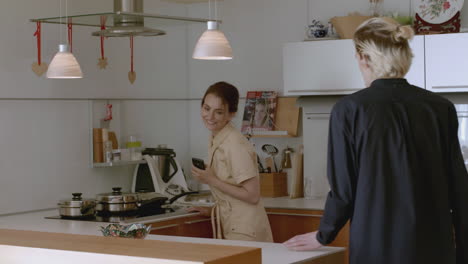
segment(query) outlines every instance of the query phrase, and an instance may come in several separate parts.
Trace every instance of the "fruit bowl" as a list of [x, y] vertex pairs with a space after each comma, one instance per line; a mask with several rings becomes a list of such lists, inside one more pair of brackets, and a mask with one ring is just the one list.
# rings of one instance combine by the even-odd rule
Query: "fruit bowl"
[[151, 226], [151, 225], [147, 226], [143, 224], [132, 224], [128, 225], [114, 224], [110, 224], [105, 227], [101, 227], [101, 231], [104, 236], [109, 237], [120, 237], [127, 238], [144, 239], [149, 232], [150, 234]]

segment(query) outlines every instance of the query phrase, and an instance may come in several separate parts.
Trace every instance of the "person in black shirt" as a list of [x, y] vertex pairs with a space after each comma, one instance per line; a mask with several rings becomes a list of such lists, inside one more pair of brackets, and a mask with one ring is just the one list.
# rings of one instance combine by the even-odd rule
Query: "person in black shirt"
[[457, 135], [458, 127], [457, 113], [453, 104], [444, 98], [424, 89], [409, 84], [404, 78], [411, 65], [412, 54], [408, 41], [414, 34], [410, 26], [401, 26], [395, 22], [385, 18], [373, 18], [361, 24], [354, 36], [356, 58], [367, 87], [351, 95], [343, 97], [332, 109], [329, 127], [328, 160], [328, 178], [330, 187], [319, 229], [315, 232], [295, 236], [283, 244], [291, 250], [311, 250], [332, 242], [342, 227], [350, 220], [350, 264], [468, 264], [468, 176]]

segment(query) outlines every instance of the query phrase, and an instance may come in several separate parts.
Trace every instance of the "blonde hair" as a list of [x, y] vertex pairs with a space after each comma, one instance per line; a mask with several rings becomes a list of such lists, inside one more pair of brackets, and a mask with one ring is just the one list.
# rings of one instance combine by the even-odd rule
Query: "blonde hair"
[[414, 35], [413, 29], [409, 26], [402, 26], [392, 19], [379, 17], [369, 19], [359, 26], [355, 33], [353, 38], [356, 50], [359, 55], [363, 56], [367, 59], [374, 78], [401, 78], [405, 76], [411, 65], [413, 55], [408, 42]]

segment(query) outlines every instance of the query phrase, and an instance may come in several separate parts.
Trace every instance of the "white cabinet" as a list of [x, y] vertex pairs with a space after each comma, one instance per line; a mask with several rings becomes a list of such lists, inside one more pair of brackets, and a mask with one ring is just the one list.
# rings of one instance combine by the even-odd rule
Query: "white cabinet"
[[430, 35], [425, 37], [426, 63], [426, 88], [435, 92], [461, 92], [468, 91], [468, 33], [456, 33], [454, 34], [450, 34]]
[[326, 113], [311, 113], [304, 109], [303, 122], [303, 133], [304, 155], [304, 195], [308, 198], [314, 198], [325, 197], [329, 190], [329, 185], [327, 179], [327, 165], [328, 135], [330, 114]]
[[[355, 50], [353, 41], [349, 39], [344, 40], [331, 40], [291, 43], [287, 43], [283, 49], [283, 69], [284, 95], [309, 95], [332, 94], [349, 94], [365, 87], [355, 56]], [[410, 42], [414, 55], [412, 67], [406, 77], [410, 83], [424, 88], [425, 79], [424, 68], [424, 36], [417, 36]]]
[[354, 57], [355, 52], [352, 40], [347, 39], [345, 40], [330, 40], [292, 43], [287, 43], [283, 49], [283, 70], [284, 94], [293, 96], [298, 95], [334, 94], [347, 94], [356, 91], [365, 87], [356, 61]]
[[425, 57], [424, 40], [424, 36], [415, 36], [410, 42], [410, 46], [414, 55], [411, 66], [409, 71], [405, 77], [409, 83], [425, 89]]

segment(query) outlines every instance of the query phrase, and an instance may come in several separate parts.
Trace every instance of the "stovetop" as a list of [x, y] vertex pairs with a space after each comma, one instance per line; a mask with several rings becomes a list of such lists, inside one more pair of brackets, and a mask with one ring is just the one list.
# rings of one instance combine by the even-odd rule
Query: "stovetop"
[[175, 212], [173, 209], [167, 208], [168, 209], [143, 213], [131, 214], [120, 215], [116, 214], [112, 215], [113, 214], [101, 215], [95, 215], [83, 217], [65, 217], [57, 215], [55, 216], [51, 216], [45, 217], [46, 219], [69, 220], [80, 221], [99, 222], [114, 223], [127, 222], [136, 219], [152, 216]]

